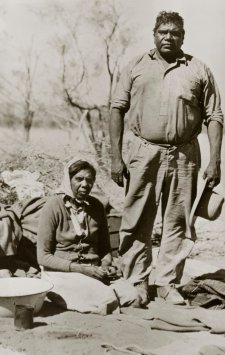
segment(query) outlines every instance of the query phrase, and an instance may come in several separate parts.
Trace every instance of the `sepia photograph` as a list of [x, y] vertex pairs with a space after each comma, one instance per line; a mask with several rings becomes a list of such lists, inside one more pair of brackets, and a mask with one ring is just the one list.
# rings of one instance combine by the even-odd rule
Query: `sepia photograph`
[[224, 123], [225, 101], [225, 26], [225, 1], [220, 0], [0, 0], [0, 283], [0, 355], [97, 355], [101, 354], [166, 355], [225, 355], [225, 132]]

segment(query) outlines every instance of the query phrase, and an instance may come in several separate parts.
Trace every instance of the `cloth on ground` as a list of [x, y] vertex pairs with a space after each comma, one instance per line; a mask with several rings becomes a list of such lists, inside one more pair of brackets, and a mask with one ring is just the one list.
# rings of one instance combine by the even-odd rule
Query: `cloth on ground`
[[[205, 330], [208, 330], [212, 333], [225, 333], [225, 310], [215, 310], [185, 306], [172, 305], [162, 301], [160, 302], [152, 302], [148, 305], [148, 309], [146, 310], [131, 308], [122, 308], [121, 311], [123, 313], [133, 315], [150, 321], [150, 327], [153, 329], [163, 329], [174, 331], [174, 326], [178, 327], [181, 332], [184, 327], [189, 329], [189, 331], [199, 330], [198, 327], [204, 327]], [[165, 323], [161, 324], [161, 328], [159, 327], [159, 323], [154, 321], [159, 320]]]
[[0, 204], [0, 257], [3, 256], [7, 256], [14, 255], [16, 254], [19, 243], [22, 237], [22, 231], [20, 223], [18, 217], [11, 206], [4, 205]]
[[95, 279], [79, 273], [55, 272], [42, 271], [42, 278], [48, 280], [54, 284], [54, 288], [48, 294], [48, 298], [53, 302], [65, 309], [77, 311], [83, 313], [91, 313], [104, 315], [119, 312], [119, 303], [116, 294], [112, 288]]
[[[139, 345], [134, 344], [119, 346], [117, 344], [107, 343], [102, 343], [101, 346], [103, 348], [107, 351], [115, 351], [121, 353], [133, 354], [154, 355], [193, 355], [225, 355], [225, 338], [220, 335], [210, 334], [206, 332], [201, 332], [199, 333], [193, 333], [185, 334], [185, 338], [183, 337], [178, 340], [170, 340], [166, 345], [160, 346], [156, 348], [155, 346], [152, 348], [147, 350], [143, 348]], [[162, 334], [158, 332], [159, 333], [154, 333], [154, 337], [158, 338], [162, 337]]]
[[217, 295], [211, 294], [206, 292], [202, 292], [200, 293], [195, 295], [193, 299], [189, 299], [189, 301], [190, 305], [195, 306], [199, 306], [210, 309], [224, 309], [225, 307], [225, 300], [221, 297]]
[[195, 325], [193, 321], [193, 324], [189, 326], [187, 325], [184, 326], [176, 325], [169, 323], [163, 320], [157, 319], [152, 319], [154, 320], [150, 321], [150, 325], [151, 329], [162, 330], [166, 331], [185, 332], [185, 333], [188, 332], [205, 331], [207, 330], [206, 326], [199, 323]]
[[207, 308], [225, 308], [225, 270], [221, 269], [215, 272], [202, 275], [195, 278], [190, 281], [183, 286], [182, 286], [181, 290], [183, 294], [189, 301], [190, 305], [197, 306], [201, 306]]
[[7, 269], [15, 276], [20, 276], [39, 277], [39, 268], [36, 255], [36, 240], [38, 220], [41, 209], [46, 201], [46, 197], [39, 197], [35, 198], [31, 198], [27, 199], [22, 202], [20, 201], [11, 206], [1, 205], [0, 214], [0, 268]]
[[3, 277], [35, 277], [40, 278], [40, 271], [39, 266], [36, 267], [31, 265], [29, 262], [22, 260], [17, 256], [19, 255], [13, 255], [11, 256], [4, 256], [0, 257], [0, 278]]
[[198, 355], [224, 355], [225, 353], [225, 348], [224, 346], [212, 345], [207, 345], [201, 348], [200, 349], [198, 353]]
[[136, 345], [119, 346], [113, 345], [115, 344], [104, 343], [100, 346], [105, 349], [106, 349], [106, 352], [115, 350], [116, 351], [123, 353], [131, 354], [135, 355], [139, 354], [144, 355], [154, 355], [151, 351], [147, 350], [145, 350]]
[[47, 198], [34, 198], [26, 200], [22, 203], [15, 203], [14, 205], [10, 206], [0, 204], [0, 256], [5, 255], [16, 255], [18, 247], [22, 238], [28, 238], [32, 243], [36, 244], [37, 227], [40, 211], [44, 204]]
[[38, 197], [34, 198], [29, 198], [22, 201], [16, 203], [12, 206], [13, 210], [18, 217], [20, 221], [21, 226], [23, 233], [23, 237], [29, 239], [32, 243], [36, 244], [36, 240], [38, 223], [41, 210], [45, 203], [47, 199], [47, 197]]
[[[221, 335], [216, 334], [212, 334], [205, 332], [191, 333], [185, 334], [185, 338], [181, 336], [180, 339], [174, 340], [176, 341], [171, 341], [167, 344], [153, 349], [153, 353], [156, 355], [197, 355], [224, 355], [224, 353], [218, 352], [222, 350], [216, 351], [219, 349], [224, 349], [225, 345], [225, 337]], [[209, 348], [214, 349], [214, 352], [206, 352], [211, 349]]]

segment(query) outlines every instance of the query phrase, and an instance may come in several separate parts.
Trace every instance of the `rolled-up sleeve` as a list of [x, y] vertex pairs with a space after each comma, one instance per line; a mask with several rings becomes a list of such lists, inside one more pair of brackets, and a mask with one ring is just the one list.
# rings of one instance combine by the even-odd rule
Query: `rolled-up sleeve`
[[224, 121], [224, 117], [221, 108], [221, 100], [219, 90], [214, 78], [209, 68], [205, 67], [204, 81], [203, 96], [202, 100], [203, 102], [203, 116], [204, 122], [208, 127], [209, 122], [213, 121], [217, 121], [218, 122], [223, 126]]
[[129, 64], [122, 70], [121, 75], [119, 81], [116, 86], [116, 88], [113, 94], [111, 102], [111, 109], [116, 108], [125, 112], [129, 111], [130, 105], [130, 94], [132, 85], [131, 74], [131, 67]]

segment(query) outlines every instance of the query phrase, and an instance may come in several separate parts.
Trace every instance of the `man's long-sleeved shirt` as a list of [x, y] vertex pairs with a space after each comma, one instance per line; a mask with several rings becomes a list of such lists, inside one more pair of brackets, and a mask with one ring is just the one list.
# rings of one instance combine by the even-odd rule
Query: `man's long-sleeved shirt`
[[122, 73], [111, 103], [111, 108], [116, 108], [125, 112], [129, 111], [129, 117], [130, 129], [137, 135], [153, 143], [162, 144], [169, 144], [173, 145], [182, 144], [190, 141], [198, 135], [201, 131], [203, 121], [207, 126], [210, 121], [217, 121], [223, 125], [223, 115], [221, 110], [220, 95], [216, 83], [210, 70], [207, 66], [197, 59], [189, 55], [185, 54], [174, 63], [165, 68], [163, 61], [156, 49], [155, 49], [131, 61]]

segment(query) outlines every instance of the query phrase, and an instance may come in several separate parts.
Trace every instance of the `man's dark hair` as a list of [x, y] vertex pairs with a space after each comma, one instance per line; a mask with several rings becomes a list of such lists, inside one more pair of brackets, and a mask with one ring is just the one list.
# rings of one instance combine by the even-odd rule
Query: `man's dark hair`
[[161, 24], [166, 24], [170, 22], [171, 22], [177, 25], [182, 31], [184, 35], [185, 32], [183, 27], [184, 23], [183, 18], [177, 12], [173, 12], [169, 11], [170, 12], [163, 11], [159, 13], [156, 19], [156, 22], [153, 31], [155, 35], [156, 31]]
[[80, 171], [83, 170], [89, 170], [91, 173], [95, 181], [96, 175], [96, 171], [94, 167], [88, 162], [83, 160], [78, 160], [69, 167], [69, 175], [70, 179], [76, 174]]

